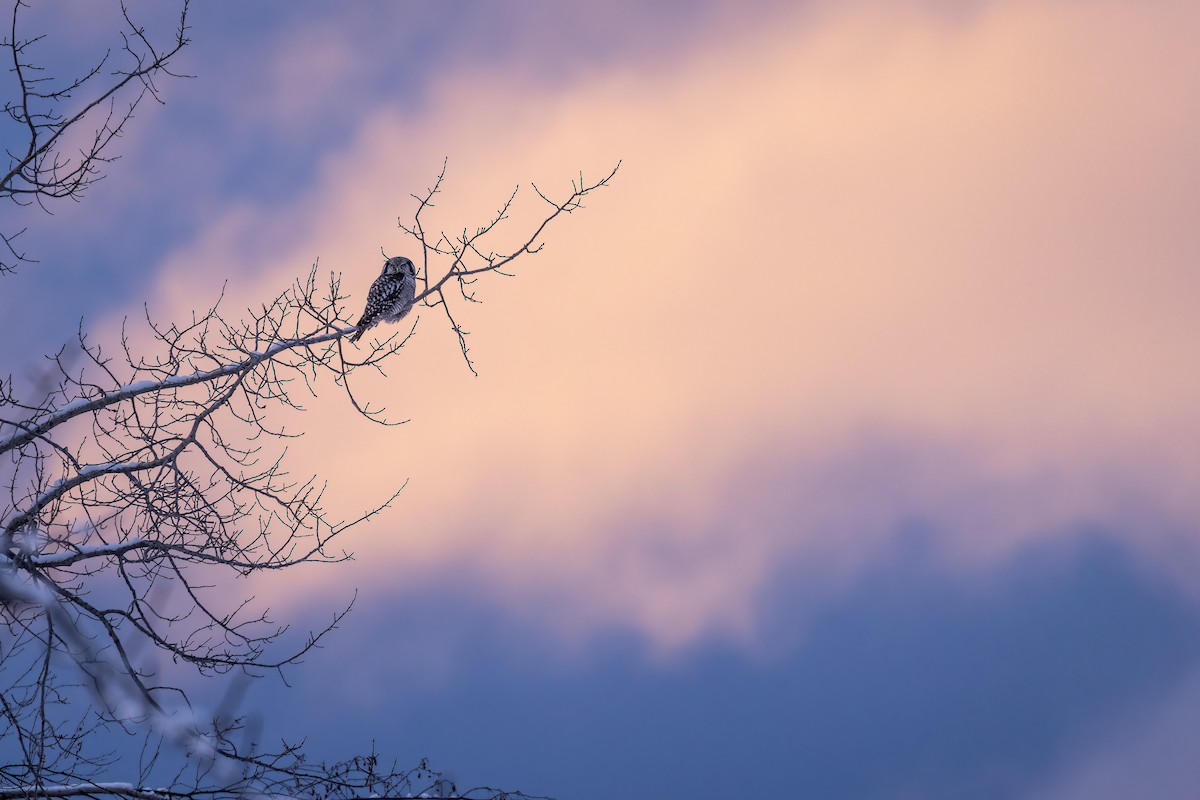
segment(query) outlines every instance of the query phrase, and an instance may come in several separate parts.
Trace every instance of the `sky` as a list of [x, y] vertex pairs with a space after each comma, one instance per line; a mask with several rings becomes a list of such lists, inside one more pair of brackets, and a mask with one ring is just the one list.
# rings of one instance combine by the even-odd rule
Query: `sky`
[[[611, 185], [545, 235], [545, 250], [520, 264], [515, 279], [486, 282], [466, 318], [479, 377], [468, 370], [444, 321], [424, 310], [397, 370], [367, 388], [407, 424], [384, 431], [354, 416], [333, 389], [313, 402], [291, 455], [293, 471], [327, 477], [329, 506], [349, 517], [408, 482], [395, 507], [355, 532], [352, 563], [302, 570], [252, 589], [301, 629], [355, 598], [354, 611], [329, 642], [282, 682], [260, 680], [244, 702], [268, 731], [307, 736], [315, 753], [336, 758], [374, 746], [406, 763], [425, 756], [460, 779], [568, 798], [762, 795], [822, 798], [1001, 798], [1049, 800], [1193, 796], [1200, 734], [1200, 372], [1196, 368], [1200, 187], [1200, 7], [1172, 0], [957, 0], [547, 3], [198, 4], [179, 69], [195, 77], [163, 83], [163, 103], [140, 108], [105, 179], [80, 202], [21, 217], [36, 264], [2, 280], [3, 370], [28, 375], [83, 323], [97, 341], [115, 342], [123, 318], [182, 319], [224, 294], [227, 309], [253, 307], [317, 266], [339, 272], [359, 303], [387, 253], [409, 248], [396, 224], [448, 163], [435, 221], [449, 231], [482, 224], [517, 184], [525, 187], [499, 243], [516, 240], [539, 210], [529, 182], [554, 196], [622, 165]], [[104, 45], [112, 10], [78, 2], [75, 15], [35, 18], [76, 55]], [[150, 24], [171, 24], [159, 5], [139, 4]]]

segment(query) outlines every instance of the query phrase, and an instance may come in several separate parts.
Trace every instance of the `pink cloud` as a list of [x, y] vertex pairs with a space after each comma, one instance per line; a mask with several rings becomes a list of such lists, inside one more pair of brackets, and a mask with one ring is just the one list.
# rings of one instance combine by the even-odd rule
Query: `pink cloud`
[[[317, 258], [362, 293], [375, 272], [380, 249], [403, 250], [394, 223], [449, 154], [451, 171], [439, 218], [450, 228], [482, 222], [516, 182], [532, 179], [552, 193], [581, 168], [589, 178], [625, 159], [617, 184], [548, 236], [547, 251], [524, 264], [516, 281], [488, 284], [468, 319], [483, 376], [470, 378], [442, 321], [426, 310], [403, 368], [370, 390], [412, 423], [387, 434], [349, 419], [334, 390], [310, 412], [294, 469], [330, 475], [334, 501], [349, 513], [412, 478], [398, 507], [358, 539], [361, 579], [384, 582], [465, 569], [500, 599], [576, 634], [612, 624], [633, 627], [668, 649], [712, 631], [752, 638], [756, 591], [780, 559], [807, 559], [835, 576], [854, 572], [902, 520], [919, 518], [946, 532], [947, 557], [975, 564], [1081, 520], [1133, 527], [1148, 508], [1175, 527], [1200, 520], [1190, 488], [1200, 475], [1194, 417], [1200, 381], [1193, 369], [1197, 183], [1196, 11], [1185, 6], [1023, 2], [991, 6], [957, 26], [914, 6], [840, 6], [723, 30], [670, 61], [599, 70], [556, 88], [529, 81], [521, 67], [448, 72], [418, 114], [381, 106], [323, 166], [317, 184], [289, 205], [230, 207], [203, 237], [165, 262], [152, 306], [168, 316], [200, 303], [231, 275], [231, 309], [269, 297]], [[795, 515], [786, 521], [748, 502], [779, 502], [738, 487], [739, 465], [790, 452], [805, 456]], [[913, 464], [865, 483], [852, 454], [898, 440]], [[535, 203], [519, 210], [511, 230], [536, 211]]]

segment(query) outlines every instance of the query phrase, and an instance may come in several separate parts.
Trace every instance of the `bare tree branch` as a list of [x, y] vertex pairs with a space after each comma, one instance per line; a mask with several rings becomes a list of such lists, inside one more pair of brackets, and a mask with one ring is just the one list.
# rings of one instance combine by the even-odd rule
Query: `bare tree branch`
[[[171, 71], [170, 62], [188, 43], [189, 0], [182, 0], [178, 25], [167, 47], [157, 47], [121, 4], [124, 26], [119, 56], [108, 50], [86, 72], [64, 81], [43, 74], [44, 68], [35, 57], [36, 44], [44, 43], [45, 35], [25, 37], [21, 29], [21, 9], [29, 6], [27, 0], [13, 0], [9, 28], [0, 43], [17, 83], [17, 97], [5, 102], [0, 111], [11, 127], [4, 136], [21, 142], [6, 148], [7, 164], [0, 173], [0, 198], [21, 206], [36, 202], [45, 210], [47, 202], [65, 199], [78, 200], [92, 184], [101, 179], [104, 166], [118, 158], [110, 152], [114, 141], [121, 135], [140, 103], [148, 96], [163, 102], [156, 82], [160, 76], [185, 77]], [[0, 273], [12, 272], [19, 263], [36, 261], [15, 245], [23, 230], [0, 233]], [[93, 129], [81, 146], [68, 142], [68, 138], [87, 126]]]
[[[319, 281], [315, 264], [306, 276], [237, 322], [226, 316], [221, 301], [183, 323], [158, 323], [147, 310], [143, 326], [150, 345], [135, 347], [125, 329], [115, 357], [78, 333], [75, 360], [60, 351], [49, 359], [53, 381], [39, 394], [23, 395], [10, 377], [0, 383], [0, 630], [5, 630], [0, 734], [21, 742], [22, 762], [0, 766], [0, 798], [117, 795], [130, 797], [231, 798], [248, 794], [348, 798], [422, 792], [445, 797], [524, 797], [484, 787], [462, 792], [426, 765], [410, 771], [382, 767], [374, 754], [331, 765], [308, 763], [299, 744], [265, 752], [235, 715], [198, 713], [184, 687], [132, 655], [146, 647], [202, 675], [278, 673], [299, 662], [339, 625], [348, 607], [298, 640], [252, 601], [215, 588], [223, 575], [246, 575], [350, 558], [341, 545], [345, 533], [371, 520], [397, 499], [405, 485], [350, 521], [333, 517], [324, 508], [325, 483], [319, 476], [293, 477], [287, 466], [287, 442], [297, 435], [278, 423], [332, 383], [345, 391], [352, 412], [384, 425], [395, 423], [350, 389], [360, 369], [384, 377], [417, 330], [417, 322], [348, 350], [343, 338], [357, 332], [339, 274]], [[573, 181], [567, 198], [559, 202], [533, 187], [548, 208], [532, 225], [532, 233], [498, 252], [487, 243], [513, 211], [517, 190], [473, 233], [429, 235], [424, 215], [445, 181], [445, 163], [434, 184], [417, 202], [412, 224], [400, 227], [421, 246], [418, 302], [447, 316], [468, 367], [475, 372], [456, 304], [479, 302], [474, 284], [490, 272], [501, 276], [518, 259], [542, 250], [541, 237], [552, 222], [583, 207], [583, 198], [612, 182], [616, 168], [596, 182]], [[96, 747], [101, 733], [114, 728], [147, 733], [183, 752], [192, 771], [151, 791], [148, 776], [163, 757], [156, 746], [137, 782], [105, 781], [113, 762]], [[72, 721], [68, 706], [82, 688], [99, 702]]]

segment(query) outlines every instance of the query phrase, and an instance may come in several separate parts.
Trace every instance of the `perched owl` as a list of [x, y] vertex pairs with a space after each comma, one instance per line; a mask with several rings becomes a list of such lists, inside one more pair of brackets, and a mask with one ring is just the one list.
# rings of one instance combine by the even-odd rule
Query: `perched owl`
[[357, 340], [370, 328], [381, 322], [398, 322], [410, 311], [414, 303], [416, 276], [414, 264], [410, 259], [400, 256], [387, 258], [380, 276], [374, 282], [370, 288], [364, 312], [357, 324], [358, 329], [351, 338], [352, 342]]

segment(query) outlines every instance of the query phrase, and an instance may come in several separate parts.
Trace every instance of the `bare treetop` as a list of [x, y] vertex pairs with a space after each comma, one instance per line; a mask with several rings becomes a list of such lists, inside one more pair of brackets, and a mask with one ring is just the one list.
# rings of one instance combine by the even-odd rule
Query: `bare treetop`
[[[372, 520], [399, 496], [403, 483], [349, 520], [335, 517], [325, 507], [326, 478], [290, 473], [286, 445], [295, 435], [283, 422], [324, 389], [344, 392], [350, 413], [387, 426], [400, 422], [356, 390], [361, 370], [385, 376], [415, 332], [417, 313], [396, 329], [373, 329], [376, 317], [354, 315], [339, 274], [322, 275], [315, 265], [276, 296], [243, 313], [230, 314], [221, 300], [185, 320], [127, 319], [119, 345], [106, 351], [80, 327], [76, 342], [49, 356], [46, 378], [27, 387], [0, 373], [0, 800], [34, 797], [117, 797], [231, 800], [249, 795], [332, 799], [401, 797], [522, 798], [528, 795], [482, 786], [463, 790], [424, 762], [406, 770], [372, 752], [334, 763], [312, 760], [303, 750], [304, 730], [285, 742], [264, 743], [234, 705], [207, 709], [190, 694], [196, 677], [284, 675], [338, 626], [349, 608], [333, 609], [308, 630], [292, 633], [234, 579], [264, 572], [346, 560], [346, 533]], [[12, 76], [0, 123], [7, 163], [0, 179], [0, 199], [49, 211], [58, 200], [79, 200], [116, 157], [113, 146], [146, 96], [162, 102], [158, 84], [188, 40], [188, 0], [182, 0], [172, 36], [150, 35], [121, 4], [120, 42], [73, 74], [53, 75], [54, 41], [23, 32], [31, 4], [13, 0], [11, 17], [0, 28], [0, 49]], [[540, 251], [545, 230], [614, 178], [617, 169], [589, 184], [580, 175], [560, 201], [534, 187], [546, 210], [517, 244], [498, 250], [488, 243], [513, 206], [516, 190], [483, 225], [453, 233], [428, 231], [424, 215], [444, 186], [446, 164], [400, 229], [411, 238], [415, 262], [382, 320], [399, 322], [408, 310], [435, 309], [449, 322], [468, 367], [475, 372], [461, 318], [464, 305], [478, 301], [474, 284], [488, 274], [507, 275], [513, 261]], [[0, 225], [0, 274], [35, 260], [16, 244], [25, 229]], [[116, 742], [140, 741], [140, 755], [128, 759]]]
[[[103, 177], [103, 167], [117, 158], [112, 146], [147, 95], [161, 102], [157, 81], [163, 76], [179, 77], [170, 68], [170, 62], [187, 44], [189, 0], [183, 0], [174, 37], [165, 42], [153, 42], [143, 27], [134, 21], [122, 3], [121, 47], [98, 55], [92, 65], [79, 74], [64, 77], [48, 73], [42, 56], [48, 44], [45, 35], [26, 35], [21, 27], [22, 9], [29, 6], [27, 0], [14, 0], [11, 18], [0, 41], [0, 54], [6, 58], [16, 83], [15, 96], [4, 102], [0, 140], [6, 143], [6, 164], [0, 180], [0, 198], [21, 205], [37, 204], [48, 211], [48, 204], [64, 199], [79, 200], [90, 185]], [[25, 230], [0, 230], [0, 273], [13, 271], [19, 263], [37, 261], [18, 247], [17, 239]]]
[[[0, 630], [8, 630], [4, 664], [29, 667], [1, 671], [0, 735], [6, 726], [33, 755], [14, 767], [0, 766], [0, 800], [4, 785], [36, 788], [44, 796], [105, 793], [145, 796], [134, 784], [102, 784], [105, 763], [93, 753], [97, 732], [113, 726], [141, 728], [184, 749], [206, 778], [169, 791], [180, 796], [231, 797], [249, 792], [344, 797], [412, 790], [414, 771], [380, 770], [376, 756], [332, 766], [309, 764], [292, 744], [266, 754], [255, 741], [239, 738], [241, 720], [197, 714], [185, 690], [130, 655], [146, 645], [205, 676], [236, 671], [254, 676], [292, 666], [336, 626], [348, 609], [337, 611], [298, 642], [285, 640], [287, 629], [246, 598], [230, 598], [227, 577], [346, 559], [344, 533], [368, 521], [396, 499], [403, 487], [351, 520], [333, 518], [322, 505], [327, 483], [318, 476], [292, 476], [282, 444], [294, 435], [278, 422], [330, 382], [344, 392], [353, 412], [384, 425], [397, 422], [355, 393], [352, 385], [361, 369], [385, 375], [417, 328], [415, 320], [352, 348], [346, 338], [359, 332], [339, 275], [322, 278], [316, 268], [241, 320], [227, 317], [220, 303], [180, 324], [143, 320], [153, 345], [141, 353], [126, 334], [114, 356], [79, 334], [83, 365], [52, 356], [53, 388], [39, 396], [23, 396], [10, 378], [0, 382]], [[489, 274], [505, 275], [514, 261], [539, 252], [549, 224], [583, 207], [584, 198], [611, 182], [618, 168], [590, 184], [579, 177], [560, 201], [534, 187], [546, 210], [515, 246], [496, 251], [490, 237], [512, 208], [516, 190], [483, 225], [456, 233], [427, 231], [422, 216], [444, 184], [445, 164], [432, 187], [419, 196], [411, 223], [399, 224], [417, 248], [415, 307], [438, 310], [450, 322], [467, 365], [473, 370], [459, 306], [476, 301], [475, 283]], [[71, 696], [68, 663], [80, 670], [99, 704], [79, 719], [46, 698]], [[436, 777], [440, 796], [463, 796]], [[501, 796], [487, 789], [472, 796]]]

